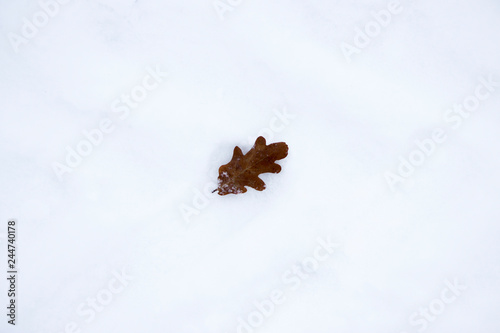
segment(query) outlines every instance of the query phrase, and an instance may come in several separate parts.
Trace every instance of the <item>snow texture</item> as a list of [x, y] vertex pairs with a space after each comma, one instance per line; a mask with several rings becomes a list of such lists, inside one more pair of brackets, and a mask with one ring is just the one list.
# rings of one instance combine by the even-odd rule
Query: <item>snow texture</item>
[[[193, 333], [238, 332], [242, 333], [423, 332], [498, 332], [500, 328], [500, 213], [498, 207], [500, 184], [500, 34], [500, 6], [497, 0], [405, 0], [400, 2], [372, 0], [311, 0], [235, 1], [146, 0], [0, 1], [0, 101], [0, 256], [5, 273], [7, 220], [17, 220], [18, 291], [16, 328], [7, 323], [7, 280], [0, 281], [1, 332], [60, 333], [158, 332]], [[268, 189], [221, 197], [215, 193], [218, 166], [229, 162], [235, 145], [247, 152], [260, 134], [270, 143], [284, 141], [291, 148], [279, 174], [262, 175]]]

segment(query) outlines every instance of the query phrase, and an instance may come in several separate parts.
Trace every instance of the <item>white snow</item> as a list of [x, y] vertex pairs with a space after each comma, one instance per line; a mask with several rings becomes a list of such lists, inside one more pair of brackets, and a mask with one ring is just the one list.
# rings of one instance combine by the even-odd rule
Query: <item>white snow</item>
[[[18, 291], [16, 328], [7, 323], [7, 279], [0, 283], [1, 332], [66, 333], [151, 332], [199, 333], [225, 332], [258, 333], [405, 332], [498, 332], [500, 328], [500, 216], [498, 205], [500, 186], [500, 84], [483, 82], [500, 82], [500, 6], [496, 0], [404, 0], [399, 3], [377, 0], [311, 0], [235, 1], [144, 0], [34, 1], [0, 2], [0, 99], [0, 246], [1, 270], [7, 274], [6, 236], [8, 219], [17, 220]], [[279, 174], [262, 175], [267, 190], [221, 197], [215, 193], [218, 166], [228, 163], [236, 145], [246, 153], [260, 134], [270, 143], [284, 141], [291, 148]], [[355, 46], [356, 31], [377, 26], [374, 13], [399, 7], [385, 26], [362, 39], [365, 43], [347, 60], [340, 45]], [[473, 103], [475, 97], [480, 104], [473, 112], [453, 112], [454, 104]], [[329, 241], [341, 244], [330, 253], [319, 244]], [[392, 188], [386, 179], [388, 172], [402, 178]], [[219, 14], [213, 4], [221, 5], [231, 9]], [[410, 158], [422, 165], [401, 167]], [[434, 140], [436, 128], [447, 138]]]

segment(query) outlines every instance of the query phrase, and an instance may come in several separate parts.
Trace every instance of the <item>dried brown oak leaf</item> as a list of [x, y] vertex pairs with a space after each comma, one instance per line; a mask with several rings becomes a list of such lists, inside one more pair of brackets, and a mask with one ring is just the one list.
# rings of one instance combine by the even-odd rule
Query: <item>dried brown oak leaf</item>
[[274, 162], [284, 158], [288, 155], [288, 146], [285, 142], [274, 143], [267, 145], [264, 137], [261, 136], [256, 139], [254, 146], [244, 155], [238, 145], [234, 149], [232, 160], [227, 164], [223, 165], [219, 168], [218, 187], [216, 190], [221, 195], [245, 193], [247, 190], [245, 186], [249, 186], [259, 191], [265, 190], [266, 186], [264, 182], [258, 177], [262, 173], [279, 173], [282, 167]]

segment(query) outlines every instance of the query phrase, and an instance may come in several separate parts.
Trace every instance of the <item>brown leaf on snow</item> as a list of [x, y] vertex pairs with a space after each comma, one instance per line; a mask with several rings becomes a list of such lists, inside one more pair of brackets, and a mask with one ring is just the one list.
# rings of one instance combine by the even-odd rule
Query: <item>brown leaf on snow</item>
[[264, 182], [258, 177], [262, 173], [279, 173], [282, 167], [274, 162], [284, 158], [288, 155], [288, 145], [282, 142], [266, 145], [266, 139], [260, 135], [257, 139], [253, 147], [244, 155], [239, 147], [234, 148], [233, 156], [231, 160], [228, 164], [222, 165], [219, 169], [218, 186], [217, 190], [219, 195], [244, 193], [248, 190], [244, 186], [249, 186], [259, 191], [265, 190], [266, 186]]

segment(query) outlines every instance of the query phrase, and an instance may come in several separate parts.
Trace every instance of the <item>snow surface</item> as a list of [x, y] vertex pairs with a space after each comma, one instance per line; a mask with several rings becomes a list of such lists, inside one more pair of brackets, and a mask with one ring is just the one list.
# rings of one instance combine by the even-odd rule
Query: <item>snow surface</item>
[[[474, 93], [482, 78], [492, 75], [500, 82], [500, 4], [494, 0], [402, 0], [402, 11], [349, 62], [341, 51], [342, 42], [353, 44], [356, 29], [373, 20], [371, 12], [389, 8], [389, 0], [279, 0], [229, 1], [235, 5], [220, 18], [212, 0], [111, 0], [67, 1], [37, 34], [14, 50], [8, 34], [20, 34], [23, 24], [42, 9], [37, 1], [0, 1], [0, 94], [2, 107], [0, 111], [0, 217], [1, 265], [6, 272], [6, 222], [17, 219], [19, 272], [17, 327], [6, 324], [7, 281], [0, 282], [1, 332], [51, 333], [72, 332], [166, 332], [185, 333], [238, 332], [239, 319], [259, 321], [255, 302], [266, 302], [276, 290], [284, 292], [282, 301], [258, 327], [240, 328], [240, 332], [330, 333], [335, 332], [500, 332], [499, 153], [500, 88], [493, 92], [456, 130], [444, 119], [447, 110]], [[261, 132], [269, 142], [285, 141], [291, 147], [281, 173], [263, 175], [267, 190], [223, 197], [211, 193], [206, 200], [199, 193], [213, 191], [219, 166], [228, 162], [236, 145], [246, 152]], [[407, 159], [416, 148], [415, 140], [429, 139], [436, 127], [444, 130], [448, 138], [393, 191], [386, 180], [387, 172], [397, 172], [401, 156]], [[74, 149], [86, 138], [82, 132], [98, 128], [103, 118], [112, 121], [113, 130], [61, 182], [53, 169], [54, 163], [65, 163], [67, 147]], [[140, 84], [156, 68], [169, 74], [134, 110], [114, 112], [113, 104]], [[340, 246], [306, 274], [299, 284], [290, 282], [292, 272], [311, 260], [320, 245], [318, 238], [337, 241]], [[285, 110], [295, 117], [278, 122], [276, 114]], [[116, 277], [124, 268], [129, 279], [120, 284]], [[466, 290], [449, 290], [452, 283], [466, 286]], [[418, 312], [429, 308], [428, 319]]]

